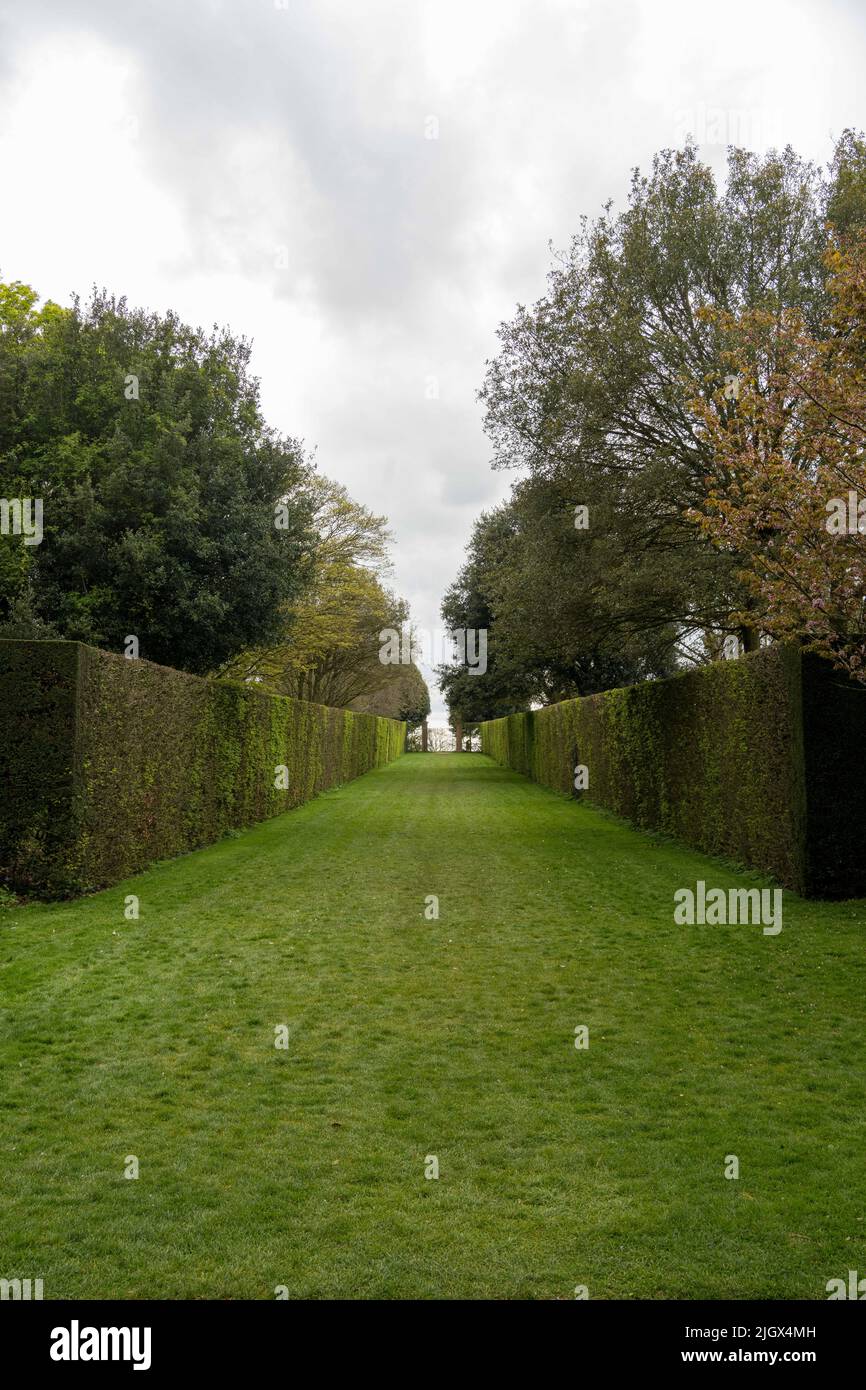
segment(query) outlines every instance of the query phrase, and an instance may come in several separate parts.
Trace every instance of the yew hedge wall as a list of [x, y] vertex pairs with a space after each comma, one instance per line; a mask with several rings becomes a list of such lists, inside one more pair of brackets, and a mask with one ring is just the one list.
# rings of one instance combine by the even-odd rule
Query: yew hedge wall
[[[642, 828], [663, 832], [706, 852], [769, 872], [785, 885], [812, 896], [854, 896], [866, 893], [866, 860], [862, 848], [866, 814], [863, 768], [866, 751], [866, 687], [851, 686], [824, 661], [779, 644], [737, 660], [721, 662], [667, 679], [610, 691], [481, 724], [482, 752], [552, 789], [582, 797]], [[574, 769], [581, 763], [589, 770], [587, 791], [574, 792]]]
[[[1, 640], [0, 649], [0, 877], [12, 890], [43, 897], [71, 896], [104, 887], [155, 862], [209, 844], [224, 835], [295, 807], [328, 787], [343, 783], [401, 755], [406, 725], [394, 720], [267, 695], [249, 686], [201, 678], [141, 660], [132, 660], [76, 643]], [[287, 789], [276, 787], [277, 767], [287, 768]]]

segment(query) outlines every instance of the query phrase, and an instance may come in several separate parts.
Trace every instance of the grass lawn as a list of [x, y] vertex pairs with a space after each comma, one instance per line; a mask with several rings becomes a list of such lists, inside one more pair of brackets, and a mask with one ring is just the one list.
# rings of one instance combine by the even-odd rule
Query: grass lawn
[[[864, 1081], [866, 902], [812, 904], [785, 893], [783, 933], [767, 938], [758, 926], [674, 926], [673, 892], [702, 878], [715, 887], [762, 883], [690, 851], [643, 836], [473, 755], [412, 755], [258, 828], [75, 903], [0, 911], [0, 1205], [0, 1277], [43, 1278], [45, 1298], [272, 1298], [279, 1284], [294, 1298], [572, 1298], [579, 1284], [594, 1298], [826, 1298], [826, 1280], [866, 1269], [866, 1087]], [[141, 920], [124, 920], [124, 897], [140, 896]], [[740, 1180], [723, 1177], [727, 1154], [739, 1156]], [[589, 1025], [589, 1050], [575, 1050], [574, 1029]], [[439, 920], [424, 919], [425, 897], [439, 896]], [[139, 1180], [123, 1178], [127, 1154], [139, 1158]], [[440, 1179], [425, 1180], [425, 1156], [437, 1155]], [[288, 1049], [273, 1046], [278, 1024], [288, 1025]]]

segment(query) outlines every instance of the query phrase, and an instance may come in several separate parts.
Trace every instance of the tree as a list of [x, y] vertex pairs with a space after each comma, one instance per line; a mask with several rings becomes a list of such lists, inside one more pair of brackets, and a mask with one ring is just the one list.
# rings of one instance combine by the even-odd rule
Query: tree
[[[442, 616], [451, 634], [472, 634], [459, 658], [437, 667], [437, 677], [452, 718], [468, 724], [528, 709], [532, 691], [532, 681], [498, 644], [498, 632], [493, 607], [493, 575], [504, 560], [512, 524], [509, 508], [503, 507], [481, 516], [474, 529], [466, 562], [453, 585], [446, 591], [441, 608]], [[481, 661], [482, 643], [486, 660]]]
[[866, 235], [857, 231], [846, 237], [833, 237], [826, 251], [830, 307], [821, 334], [812, 334], [800, 313], [792, 310], [773, 323], [761, 312], [715, 317], [728, 342], [725, 360], [739, 387], [733, 400], [716, 391], [709, 403], [696, 391], [694, 410], [712, 454], [706, 502], [693, 516], [718, 549], [736, 554], [750, 603], [750, 620], [775, 637], [799, 638], [849, 674], [866, 684]]
[[50, 623], [62, 636], [120, 649], [130, 633], [138, 637], [142, 656], [199, 673], [220, 665], [245, 646], [274, 636], [283, 606], [301, 590], [304, 557], [310, 545], [309, 506], [300, 489], [306, 470], [300, 446], [267, 428], [260, 411], [258, 382], [249, 373], [250, 346], [227, 330], [193, 330], [171, 313], [163, 316], [128, 307], [126, 301], [95, 290], [88, 305], [38, 307], [35, 291], [16, 282], [0, 287], [0, 492], [4, 498], [42, 498], [45, 538], [24, 550], [20, 537], [4, 536], [0, 548], [0, 619], [25, 597], [36, 619]]
[[382, 689], [393, 671], [407, 669], [385, 666], [379, 657], [383, 646], [379, 633], [387, 629], [400, 630], [408, 617], [407, 605], [386, 588], [381, 577], [387, 573], [387, 546], [390, 538], [386, 521], [352, 500], [344, 487], [316, 474], [307, 483], [316, 541], [303, 570], [305, 591], [283, 609], [278, 641], [243, 653], [224, 668], [223, 674], [236, 679], [255, 680], [276, 693], [344, 708], [362, 696]]
[[430, 699], [428, 687], [418, 667], [414, 662], [406, 665], [384, 667], [386, 674], [384, 684], [379, 688], [356, 698], [351, 703], [351, 708], [406, 722], [410, 730], [423, 723], [430, 713]]
[[526, 710], [535, 702], [548, 703], [670, 673], [672, 666], [669, 631], [612, 641], [608, 638], [596, 582], [584, 567], [586, 552], [567, 506], [556, 498], [557, 483], [538, 486], [531, 480], [515, 489], [510, 502], [479, 518], [470, 542], [467, 561], [444, 598], [442, 614], [451, 629], [485, 629], [487, 633], [487, 670], [482, 673], [464, 661], [439, 668], [439, 681], [450, 710], [467, 727], [484, 720]]
[[[850, 225], [864, 222], [866, 182], [863, 138], [848, 132], [839, 144], [829, 180], [789, 148], [760, 157], [733, 148], [729, 153], [726, 186], [722, 192], [693, 147], [657, 154], [648, 178], [635, 171], [627, 209], [615, 216], [609, 205], [596, 221], [586, 223], [549, 275], [547, 294], [530, 310], [520, 306], [512, 322], [500, 327], [500, 353], [489, 365], [481, 397], [496, 468], [521, 468], [528, 475], [515, 500], [528, 521], [523, 533], [541, 556], [553, 555], [549, 610], [570, 606], [571, 639], [616, 650], [642, 632], [675, 644], [699, 629], [715, 635], [738, 631], [748, 648], [759, 640], [735, 553], [714, 546], [693, 516], [704, 502], [712, 449], [689, 403], [695, 384], [704, 403], [725, 389], [722, 324], [706, 309], [734, 315], [757, 310], [776, 326], [787, 311], [797, 311], [811, 332], [823, 321], [827, 304], [823, 251], [827, 211], [834, 206]], [[525, 604], [529, 622], [540, 631], [544, 565], [539, 559], [534, 598]], [[576, 536], [571, 521], [577, 507], [588, 507], [588, 527]], [[514, 583], [522, 585], [527, 570], [517, 567]], [[578, 562], [570, 580], [569, 555]]]
[[849, 128], [845, 130], [836, 145], [831, 166], [831, 181], [827, 207], [827, 218], [838, 236], [845, 237], [862, 227], [866, 202], [866, 143], [862, 134]]

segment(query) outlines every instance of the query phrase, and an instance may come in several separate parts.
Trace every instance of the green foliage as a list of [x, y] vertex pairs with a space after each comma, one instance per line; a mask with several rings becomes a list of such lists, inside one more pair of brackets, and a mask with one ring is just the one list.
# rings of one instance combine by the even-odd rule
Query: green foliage
[[807, 858], [807, 878], [823, 896], [838, 897], [866, 894], [866, 857], [864, 853], [864, 829], [866, 822], [866, 689], [847, 680], [830, 663], [815, 656], [804, 657], [803, 701], [802, 706], [808, 817]]
[[[344, 708], [381, 687], [386, 673], [379, 658], [381, 630], [401, 628], [408, 616], [408, 606], [384, 586], [383, 579], [389, 568], [387, 554], [390, 538], [385, 517], [376, 515], [353, 500], [343, 486], [313, 473], [303, 489], [310, 502], [315, 540], [304, 570], [304, 591], [283, 610], [279, 640], [270, 646], [244, 651], [224, 668], [222, 674], [233, 679], [256, 679], [269, 692]], [[356, 706], [373, 710], [373, 705]]]
[[430, 699], [428, 687], [417, 665], [413, 662], [406, 665], [401, 664], [384, 666], [380, 663], [379, 679], [383, 682], [378, 688], [352, 701], [351, 708], [389, 717], [405, 722], [410, 729], [420, 725], [430, 713]]
[[27, 640], [41, 640], [58, 639], [59, 635], [51, 625], [39, 617], [34, 607], [29, 587], [25, 585], [17, 595], [12, 599], [6, 620], [0, 623], [0, 638]]
[[[17, 283], [0, 287], [0, 495], [44, 500], [44, 540], [27, 548], [17, 537], [0, 538], [0, 622], [6, 617], [26, 587], [35, 616], [52, 624], [60, 636], [121, 650], [127, 633], [138, 636], [142, 656], [192, 672], [210, 671], [250, 644], [269, 640], [278, 630], [281, 607], [301, 590], [311, 508], [300, 487], [307, 473], [299, 445], [269, 430], [260, 413], [258, 383], [249, 373], [250, 344], [221, 329], [206, 333], [183, 324], [173, 312], [163, 316], [127, 307], [126, 302], [95, 291], [87, 306], [36, 308], [36, 293]], [[286, 506], [275, 526], [275, 507], [282, 501]]]
[[[73, 643], [1, 641], [0, 646], [0, 779], [9, 790], [0, 807], [0, 877], [21, 891], [49, 898], [91, 891], [150, 864], [211, 843], [230, 831], [278, 814], [401, 754], [406, 726], [394, 720], [334, 709], [265, 694], [252, 686], [213, 681]], [[288, 768], [287, 788], [276, 787], [277, 767]]]
[[482, 724], [482, 749], [498, 761], [553, 789], [574, 795], [574, 769], [580, 763], [588, 769], [587, 799], [644, 829], [661, 831], [707, 852], [769, 871], [789, 887], [817, 896], [838, 896], [866, 891], [866, 877], [860, 841], [866, 801], [858, 769], [866, 749], [866, 696], [847, 687], [823, 661], [803, 656], [797, 647], [775, 646], [733, 662], [721, 662], [669, 679], [611, 691]]
[[468, 724], [526, 710], [533, 701], [550, 702], [672, 673], [671, 631], [637, 635], [627, 644], [619, 630], [605, 631], [593, 583], [585, 570], [586, 537], [575, 532], [572, 511], [560, 500], [551, 513], [551, 497], [546, 495], [539, 515], [537, 490], [525, 484], [515, 490], [509, 502], [480, 517], [471, 536], [466, 562], [443, 599], [442, 615], [451, 630], [470, 629], [487, 631], [487, 670], [483, 673], [457, 663], [440, 667], [437, 674], [450, 711]]
[[849, 128], [845, 130], [837, 143], [832, 164], [832, 189], [827, 211], [828, 218], [837, 232], [843, 236], [863, 226], [866, 203], [866, 142], [862, 133]]
[[[772, 325], [788, 310], [798, 310], [813, 329], [821, 322], [828, 302], [824, 253], [828, 215], [848, 229], [866, 222], [866, 156], [861, 138], [847, 131], [838, 146], [829, 179], [789, 148], [760, 157], [732, 148], [723, 189], [692, 146], [658, 153], [648, 176], [635, 171], [627, 205], [620, 213], [607, 206], [554, 261], [544, 296], [499, 329], [500, 351], [489, 365], [481, 395], [496, 468], [520, 468], [526, 475], [513, 491], [522, 539], [497, 577], [496, 619], [501, 625], [506, 614], [522, 649], [536, 642], [548, 659], [605, 646], [621, 653], [641, 633], [673, 650], [684, 639], [695, 649], [703, 631], [712, 637], [736, 632], [748, 647], [758, 646], [758, 624], [733, 616], [749, 613], [735, 552], [714, 548], [687, 513], [703, 504], [713, 455], [696, 428], [688, 382], [698, 381], [705, 401], [725, 388], [725, 335], [704, 311], [763, 310]], [[575, 531], [574, 510], [588, 507], [588, 529]]]
[[404, 675], [395, 682], [398, 686], [399, 694], [395, 717], [406, 723], [409, 728], [415, 728], [427, 719], [431, 711], [431, 706], [429, 690], [419, 669], [413, 663], [404, 669]]
[[78, 685], [79, 650], [74, 643], [0, 641], [0, 786], [0, 876], [13, 888], [37, 886], [49, 897], [69, 892], [79, 872], [81, 831], [80, 801], [74, 792], [81, 772], [76, 760], [76, 697]]
[[[516, 658], [501, 637], [506, 626], [500, 627], [494, 611], [496, 576], [509, 560], [513, 526], [509, 510], [503, 507], [482, 515], [475, 524], [465, 563], [443, 599], [441, 614], [450, 632], [486, 633], [486, 671], [472, 670], [465, 659], [444, 664], [437, 668], [437, 678], [452, 717], [467, 723], [493, 718], [528, 707], [533, 691], [533, 682], [523, 652]], [[471, 643], [471, 656], [477, 657], [480, 639], [476, 636]]]

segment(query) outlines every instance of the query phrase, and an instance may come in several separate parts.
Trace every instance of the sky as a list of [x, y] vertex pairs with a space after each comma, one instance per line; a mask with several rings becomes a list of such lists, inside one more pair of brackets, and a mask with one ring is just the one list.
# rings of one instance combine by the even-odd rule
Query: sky
[[[438, 605], [460, 566], [475, 517], [507, 496], [514, 475], [493, 472], [476, 394], [496, 345], [496, 325], [542, 294], [552, 254], [610, 197], [621, 207], [633, 167], [648, 168], [655, 150], [680, 145], [689, 133], [721, 176], [728, 142], [760, 150], [786, 143], [824, 165], [844, 127], [866, 128], [866, 3], [836, 0], [498, 0], [151, 0], [135, 6], [108, 0], [6, 0], [0, 15], [0, 277], [25, 281], [60, 304], [98, 284], [152, 310], [173, 309], [194, 325], [225, 324], [251, 340], [267, 421], [315, 450], [318, 467], [371, 509], [388, 514], [395, 537], [393, 587], [410, 602], [414, 624], [432, 636], [443, 627]], [[444, 718], [441, 699], [433, 688], [433, 720]]]

